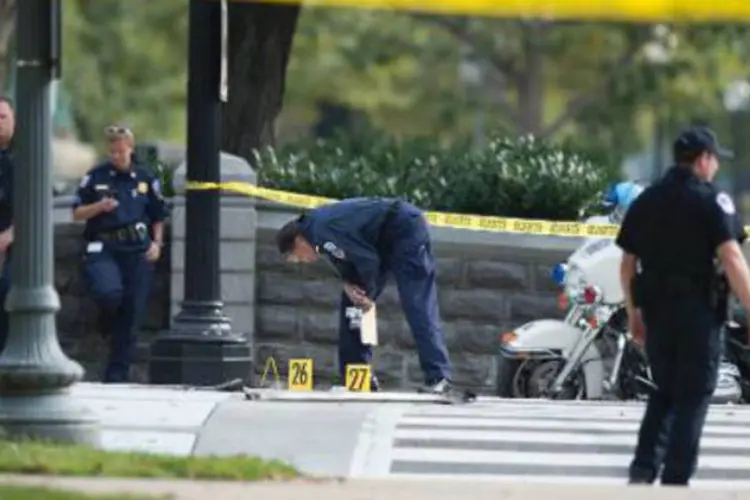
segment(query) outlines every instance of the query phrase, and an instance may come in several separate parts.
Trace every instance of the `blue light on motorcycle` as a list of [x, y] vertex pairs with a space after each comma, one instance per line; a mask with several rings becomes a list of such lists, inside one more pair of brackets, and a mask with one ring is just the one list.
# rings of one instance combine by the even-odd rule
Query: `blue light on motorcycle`
[[552, 278], [555, 283], [559, 286], [563, 286], [567, 272], [567, 265], [562, 263], [555, 265], [552, 271]]

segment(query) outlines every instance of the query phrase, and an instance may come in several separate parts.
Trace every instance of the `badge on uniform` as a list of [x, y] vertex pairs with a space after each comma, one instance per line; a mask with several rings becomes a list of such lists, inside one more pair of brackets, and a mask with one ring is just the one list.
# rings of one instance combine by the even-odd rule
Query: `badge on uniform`
[[323, 244], [323, 249], [335, 258], [341, 260], [345, 260], [345, 255], [344, 251], [337, 247], [334, 243], [330, 241]]
[[726, 214], [732, 215], [736, 213], [736, 209], [734, 204], [731, 198], [728, 194], [722, 192], [717, 195], [716, 200], [717, 203]]
[[140, 194], [146, 194], [148, 191], [148, 184], [144, 182], [139, 182], [137, 188], [137, 192]]

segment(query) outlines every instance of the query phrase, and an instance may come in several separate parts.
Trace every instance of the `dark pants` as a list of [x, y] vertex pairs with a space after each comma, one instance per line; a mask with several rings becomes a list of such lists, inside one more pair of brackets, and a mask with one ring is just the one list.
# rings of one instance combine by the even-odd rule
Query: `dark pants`
[[[437, 293], [435, 260], [432, 251], [426, 222], [419, 212], [405, 211], [394, 217], [392, 230], [389, 234], [390, 241], [384, 246], [388, 249], [383, 256], [382, 269], [374, 296], [378, 297], [384, 289], [389, 273], [395, 278], [402, 307], [416, 343], [420, 365], [427, 384], [434, 384], [443, 379], [451, 380], [450, 362], [440, 317]], [[371, 364], [372, 350], [370, 346], [363, 345], [359, 328], [351, 329], [345, 314], [346, 308], [354, 306], [346, 294], [342, 294], [339, 318], [339, 374], [344, 379], [346, 364]]]
[[9, 316], [5, 307], [5, 303], [10, 287], [10, 266], [11, 256], [10, 253], [6, 254], [6, 255], [0, 271], [0, 352], [3, 351], [7, 340], [9, 329]]
[[716, 386], [718, 368], [721, 351], [719, 325], [707, 302], [699, 299], [684, 299], [674, 302], [660, 305], [643, 311], [647, 331], [646, 338], [646, 351], [654, 380], [658, 388], [649, 398], [639, 433], [635, 456], [630, 467], [630, 477], [633, 481], [653, 483], [661, 471], [661, 484], [687, 485], [696, 468], [701, 436], [712, 394]]
[[145, 316], [153, 277], [153, 264], [147, 261], [142, 252], [119, 252], [106, 249], [100, 253], [86, 253], [83, 272], [91, 297], [101, 309], [105, 319], [104, 323], [109, 331], [104, 332], [110, 343], [110, 354], [103, 378], [105, 382], [124, 382], [128, 380], [138, 331]]

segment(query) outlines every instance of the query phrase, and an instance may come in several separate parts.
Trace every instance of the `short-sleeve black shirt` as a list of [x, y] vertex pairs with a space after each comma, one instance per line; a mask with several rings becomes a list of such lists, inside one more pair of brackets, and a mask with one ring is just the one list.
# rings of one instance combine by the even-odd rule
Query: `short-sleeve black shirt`
[[730, 195], [720, 191], [710, 183], [700, 180], [688, 168], [672, 167], [661, 180], [648, 188], [636, 199], [627, 212], [615, 242], [624, 251], [637, 257], [644, 272], [677, 273], [699, 277], [706, 276], [713, 272], [717, 247], [729, 240], [745, 241], [747, 236]]

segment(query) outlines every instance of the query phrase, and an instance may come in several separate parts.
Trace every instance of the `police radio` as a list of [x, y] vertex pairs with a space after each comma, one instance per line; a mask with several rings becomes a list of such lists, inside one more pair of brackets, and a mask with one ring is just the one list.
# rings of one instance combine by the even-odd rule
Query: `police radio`
[[104, 191], [104, 196], [107, 197], [114, 199], [119, 201], [119, 194], [117, 190], [110, 186], [107, 190]]

